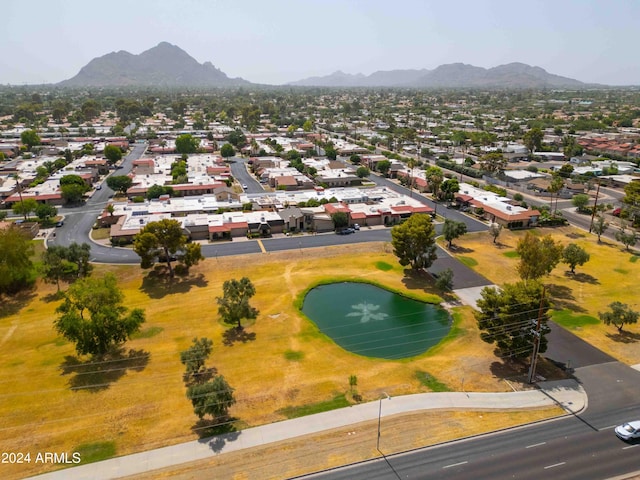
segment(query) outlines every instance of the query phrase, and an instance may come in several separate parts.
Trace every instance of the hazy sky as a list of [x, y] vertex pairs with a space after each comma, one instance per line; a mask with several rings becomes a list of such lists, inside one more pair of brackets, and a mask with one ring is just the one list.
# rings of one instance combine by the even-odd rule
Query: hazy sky
[[256, 83], [280, 84], [316, 75], [326, 75], [336, 71], [370, 74], [375, 71], [410, 68], [433, 68], [446, 63], [462, 62], [486, 68], [517, 61], [544, 68], [550, 72], [584, 81], [615, 85], [640, 84], [640, 0], [242, 0], [114, 0], [99, 2], [83, 0], [2, 0], [0, 10], [3, 19], [0, 46], [0, 84], [53, 83], [72, 77], [93, 58], [121, 49], [137, 55], [163, 41], [177, 45], [200, 62], [210, 61], [230, 77], [241, 77]]

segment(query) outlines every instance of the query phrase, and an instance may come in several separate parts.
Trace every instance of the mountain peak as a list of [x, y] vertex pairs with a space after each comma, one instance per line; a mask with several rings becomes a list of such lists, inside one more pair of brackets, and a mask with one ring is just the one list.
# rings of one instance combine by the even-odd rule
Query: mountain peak
[[61, 86], [151, 86], [174, 87], [217, 87], [247, 84], [248, 82], [242, 79], [230, 79], [225, 73], [214, 67], [211, 62], [199, 63], [185, 51], [179, 47], [164, 41], [138, 55], [134, 55], [124, 51], [109, 54], [93, 59], [74, 77], [60, 83]]

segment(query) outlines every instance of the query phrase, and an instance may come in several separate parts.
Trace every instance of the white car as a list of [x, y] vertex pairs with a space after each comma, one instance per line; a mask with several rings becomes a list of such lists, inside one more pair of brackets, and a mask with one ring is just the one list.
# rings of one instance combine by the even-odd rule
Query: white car
[[249, 187], [245, 184], [242, 184], [242, 188], [245, 190]]
[[640, 438], [640, 419], [635, 421], [627, 422], [615, 428], [615, 434], [620, 438], [624, 440], [630, 440]]

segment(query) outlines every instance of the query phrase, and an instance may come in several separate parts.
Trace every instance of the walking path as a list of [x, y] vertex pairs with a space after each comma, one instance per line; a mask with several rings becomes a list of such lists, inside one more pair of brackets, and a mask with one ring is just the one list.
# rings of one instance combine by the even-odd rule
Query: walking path
[[587, 398], [584, 389], [574, 380], [540, 382], [537, 389], [516, 392], [496, 393], [451, 392], [443, 393], [428, 393], [386, 398], [376, 401], [248, 429], [205, 439], [157, 449], [57, 471], [34, 477], [40, 480], [99, 480], [119, 478], [232, 452], [346, 426], [399, 414], [431, 409], [462, 409], [477, 410], [508, 409], [519, 410], [559, 405], [569, 414], [579, 413], [587, 406]]

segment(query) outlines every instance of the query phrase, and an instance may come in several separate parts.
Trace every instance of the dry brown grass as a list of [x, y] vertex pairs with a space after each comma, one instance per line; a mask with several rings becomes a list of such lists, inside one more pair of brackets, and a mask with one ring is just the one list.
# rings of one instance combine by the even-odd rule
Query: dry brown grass
[[[277, 480], [380, 457], [380, 453], [376, 450], [377, 432], [377, 421], [371, 421], [300, 438], [255, 448], [248, 451], [233, 452], [208, 459], [189, 463], [126, 478], [130, 480], [142, 480], [163, 478], [182, 479], [194, 478], [196, 472], [199, 477], [208, 478]], [[381, 425], [380, 451], [387, 455], [445, 442], [468, 436], [470, 432], [481, 434], [555, 416], [562, 412], [558, 407], [524, 412], [469, 412], [459, 411], [449, 412], [429, 411], [385, 418]]]
[[[640, 364], [640, 327], [636, 325], [626, 326], [624, 335], [618, 335], [615, 327], [605, 325], [598, 321], [598, 312], [606, 310], [609, 303], [617, 300], [631, 305], [636, 310], [640, 309], [637, 293], [637, 283], [640, 276], [640, 261], [622, 247], [610, 241], [597, 242], [597, 238], [573, 227], [535, 230], [538, 235], [550, 235], [565, 245], [575, 243], [584, 248], [591, 256], [590, 261], [576, 268], [576, 275], [571, 275], [566, 264], [559, 264], [548, 277], [542, 279], [554, 301], [557, 320], [583, 339], [623, 362], [629, 364]], [[513, 232], [503, 230], [498, 239], [498, 244], [494, 245], [490, 236], [486, 233], [471, 234], [455, 241], [457, 248], [453, 253], [457, 256], [474, 258], [478, 264], [473, 268], [497, 285], [519, 281], [516, 269], [518, 258], [508, 258], [505, 253], [515, 251], [518, 240], [525, 235], [525, 231]], [[557, 312], [561, 310], [569, 310], [561, 315]]]
[[[212, 337], [215, 347], [210, 361], [236, 390], [237, 403], [230, 412], [244, 426], [253, 426], [283, 419], [280, 408], [320, 402], [349, 391], [349, 375], [358, 375], [358, 389], [365, 401], [379, 398], [381, 390], [396, 395], [429, 391], [416, 380], [416, 370], [427, 372], [453, 390], [465, 389], [479, 391], [504, 391], [510, 388], [498, 375], [516, 375], [509, 367], [497, 369], [491, 346], [479, 341], [471, 309], [456, 308], [458, 335], [417, 358], [396, 361], [380, 360], [351, 355], [320, 334], [293, 306], [295, 297], [311, 284], [325, 278], [366, 279], [430, 300], [435, 293], [428, 278], [407, 278], [386, 243], [209, 259], [194, 269], [190, 278], [168, 286], [142, 273], [137, 266], [97, 266], [95, 276], [110, 270], [116, 274], [125, 293], [128, 307], [144, 307], [148, 319], [143, 329], [156, 328], [157, 335], [130, 340], [125, 347], [149, 355], [146, 363], [125, 362], [123, 370], [89, 375], [64, 374], [61, 368], [67, 357], [75, 357], [73, 345], [60, 339], [51, 326], [58, 301], [47, 301], [56, 287], [40, 284], [36, 293], [12, 305], [3, 305], [0, 314], [0, 418], [0, 451], [42, 451], [73, 452], [82, 444], [113, 441], [117, 456], [195, 439], [197, 435], [192, 430], [197, 420], [185, 395], [179, 353], [188, 347], [193, 337]], [[215, 299], [221, 292], [224, 279], [250, 277], [258, 290], [252, 302], [260, 311], [260, 317], [246, 330], [256, 335], [254, 340], [225, 347], [221, 341], [227, 327], [219, 324]], [[2, 478], [17, 478], [51, 469], [50, 464], [25, 466], [2, 466]], [[301, 351], [305, 355], [298, 362], [285, 359], [285, 351]], [[70, 389], [76, 384], [105, 384], [104, 388]], [[376, 267], [376, 261], [395, 266], [386, 272]]]

